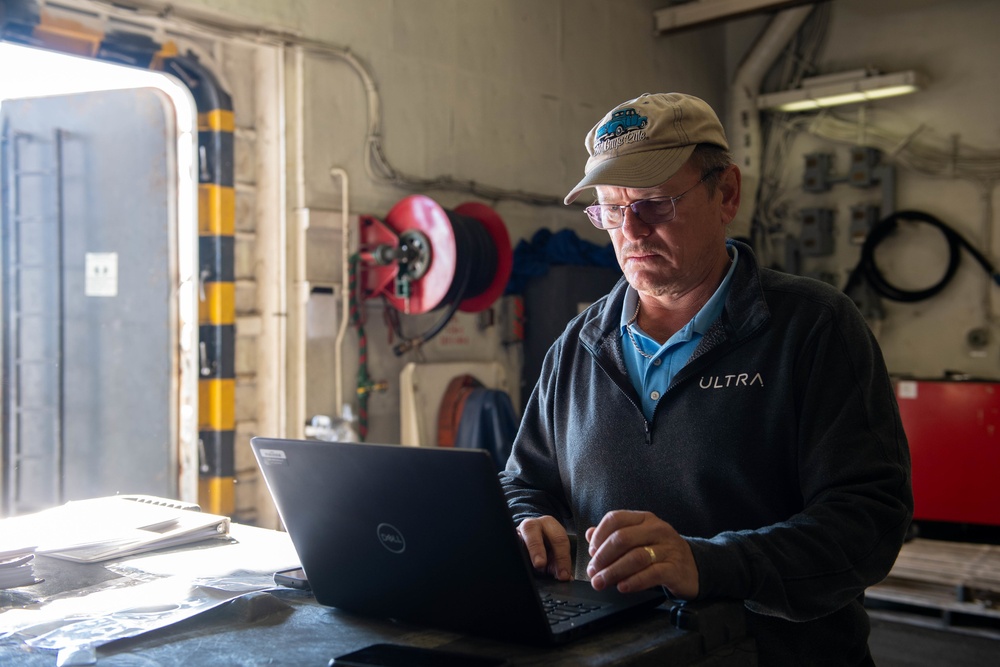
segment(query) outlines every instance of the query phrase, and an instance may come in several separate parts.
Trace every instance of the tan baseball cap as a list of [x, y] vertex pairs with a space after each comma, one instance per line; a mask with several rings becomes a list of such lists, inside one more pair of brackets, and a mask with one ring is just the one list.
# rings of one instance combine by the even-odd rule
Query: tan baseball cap
[[586, 164], [584, 177], [565, 198], [565, 204], [571, 204], [583, 190], [600, 185], [639, 188], [653, 187], [662, 184], [677, 172], [688, 159], [698, 144], [707, 143], [729, 149], [723, 126], [712, 108], [700, 98], [680, 93], [648, 93], [618, 105], [607, 113], [587, 135], [585, 145], [590, 156]]

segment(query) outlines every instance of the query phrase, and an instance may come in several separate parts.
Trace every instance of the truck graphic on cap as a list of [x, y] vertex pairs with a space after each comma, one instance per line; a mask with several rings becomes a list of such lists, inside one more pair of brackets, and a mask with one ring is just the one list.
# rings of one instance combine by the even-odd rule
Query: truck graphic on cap
[[596, 142], [600, 142], [612, 136], [619, 137], [634, 130], [644, 129], [648, 123], [648, 117], [639, 115], [634, 108], [625, 108], [614, 112], [609, 121], [601, 125], [598, 129], [595, 139]]

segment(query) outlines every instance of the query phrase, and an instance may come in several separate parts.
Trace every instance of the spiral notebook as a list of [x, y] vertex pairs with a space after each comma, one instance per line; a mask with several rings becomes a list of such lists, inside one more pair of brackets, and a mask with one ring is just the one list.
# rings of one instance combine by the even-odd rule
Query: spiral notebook
[[35, 553], [77, 562], [97, 562], [127, 557], [159, 549], [189, 544], [208, 539], [229, 537], [230, 517], [201, 512], [196, 505], [153, 496], [136, 495], [128, 496], [121, 495], [73, 501], [34, 513], [0, 520], [0, 534], [32, 547]]

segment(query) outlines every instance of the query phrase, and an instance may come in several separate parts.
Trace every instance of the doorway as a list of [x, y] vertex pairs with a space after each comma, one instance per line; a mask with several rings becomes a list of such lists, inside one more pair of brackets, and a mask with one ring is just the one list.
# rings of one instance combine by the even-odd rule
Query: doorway
[[0, 67], [15, 74], [0, 84], [2, 239], [0, 299], [3, 381], [0, 389], [3, 515], [19, 514], [81, 498], [120, 493], [141, 493], [198, 501], [198, 284], [197, 133], [195, 104], [188, 89], [166, 75], [13, 45], [0, 44]]

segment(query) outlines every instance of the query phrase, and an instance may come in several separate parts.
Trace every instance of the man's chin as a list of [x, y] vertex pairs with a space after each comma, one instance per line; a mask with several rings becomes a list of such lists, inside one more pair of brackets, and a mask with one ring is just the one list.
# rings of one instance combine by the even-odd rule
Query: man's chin
[[654, 296], [660, 296], [668, 292], [670, 281], [669, 276], [658, 274], [654, 275], [646, 271], [641, 271], [630, 274], [626, 274], [626, 279], [633, 288], [638, 292], [645, 295]]

